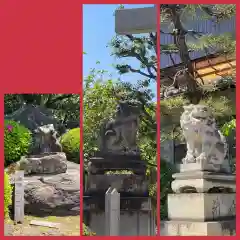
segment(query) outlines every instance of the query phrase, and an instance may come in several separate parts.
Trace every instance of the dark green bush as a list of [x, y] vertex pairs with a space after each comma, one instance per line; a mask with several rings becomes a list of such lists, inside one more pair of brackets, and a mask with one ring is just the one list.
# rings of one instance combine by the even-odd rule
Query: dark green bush
[[5, 171], [4, 173], [4, 218], [8, 218], [9, 216], [9, 207], [12, 203], [12, 189], [9, 178], [8, 174]]
[[173, 165], [161, 159], [160, 164], [160, 192], [161, 190], [160, 197], [160, 216], [162, 220], [166, 219], [167, 217], [167, 195], [172, 192], [171, 188], [172, 176], [175, 170]]
[[80, 163], [80, 128], [76, 128], [72, 129], [66, 133], [61, 137], [61, 142], [63, 150], [64, 153], [65, 151], [68, 160], [76, 163]]
[[5, 166], [7, 166], [12, 163], [16, 162], [21, 159], [20, 158], [28, 153], [32, 140], [31, 132], [28, 129], [16, 122], [11, 120], [5, 120], [4, 123], [4, 162]]

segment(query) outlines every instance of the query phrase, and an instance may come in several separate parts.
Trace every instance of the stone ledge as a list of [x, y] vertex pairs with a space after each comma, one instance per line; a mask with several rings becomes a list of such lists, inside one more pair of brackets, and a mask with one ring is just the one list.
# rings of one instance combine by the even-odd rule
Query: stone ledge
[[192, 192], [199, 192], [199, 193], [212, 191], [210, 190], [214, 189], [218, 189], [221, 192], [229, 192], [233, 193], [236, 192], [236, 187], [235, 182], [236, 176], [232, 174], [215, 173], [206, 171], [187, 171], [189, 172], [184, 172], [173, 174], [173, 178], [175, 179], [172, 183], [172, 189], [175, 193]]
[[97, 153], [95, 157], [92, 157], [89, 161], [88, 166], [88, 170], [90, 174], [103, 174], [107, 171], [108, 171], [129, 170], [140, 175], [145, 175], [146, 167], [146, 163], [141, 158], [139, 154], [124, 154], [104, 153]]
[[[213, 164], [197, 163], [189, 163], [185, 164], [180, 164], [179, 166], [180, 172], [198, 171], [205, 171], [216, 172], [216, 171]], [[223, 173], [230, 173], [230, 169], [229, 165], [227, 161], [225, 161], [223, 165], [221, 167], [220, 172]]]
[[193, 170], [194, 171], [189, 171], [177, 173], [173, 174], [173, 178], [180, 179], [205, 179], [216, 180], [233, 181], [235, 182], [236, 176], [235, 174], [218, 173], [214, 172], [207, 171]]

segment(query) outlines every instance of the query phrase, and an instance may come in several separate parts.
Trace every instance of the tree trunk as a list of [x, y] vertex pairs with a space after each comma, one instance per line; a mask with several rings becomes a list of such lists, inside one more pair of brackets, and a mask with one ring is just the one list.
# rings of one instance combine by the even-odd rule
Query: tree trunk
[[187, 44], [186, 43], [186, 36], [187, 32], [182, 25], [180, 18], [180, 15], [178, 11], [176, 3], [171, 5], [169, 5], [171, 12], [172, 20], [174, 24], [175, 31], [174, 32], [174, 42], [178, 48], [180, 53], [180, 57], [187, 71], [183, 74], [186, 78], [187, 86], [187, 94], [186, 94], [192, 104], [198, 104], [200, 101], [202, 96], [202, 92], [198, 85], [196, 80], [194, 76], [195, 72], [192, 63], [189, 53]]

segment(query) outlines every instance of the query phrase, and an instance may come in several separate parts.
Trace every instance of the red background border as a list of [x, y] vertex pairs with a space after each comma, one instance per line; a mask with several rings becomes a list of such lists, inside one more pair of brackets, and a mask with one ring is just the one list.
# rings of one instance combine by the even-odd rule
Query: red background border
[[[76, 0], [0, 0], [0, 82], [0, 108], [1, 118], [0, 133], [3, 137], [3, 97], [5, 93], [77, 93], [81, 94], [82, 90], [82, 4], [86, 4], [93, 3], [97, 4], [118, 3], [120, 1], [98, 1], [90, 0], [86, 1]], [[148, 4], [152, 2], [146, 1], [126, 0], [119, 3], [124, 4]], [[2, 208], [0, 217], [1, 221], [0, 226], [0, 238], [3, 237], [3, 198], [0, 198]], [[187, 4], [196, 3], [195, 1], [173, 1], [169, 0], [161, 3], [184, 3]], [[115, 237], [115, 239], [119, 238], [144, 239], [148, 238], [155, 239], [160, 237]], [[159, 123], [160, 118], [159, 90], [158, 95], [157, 118]], [[3, 160], [3, 138], [0, 138], [0, 154]], [[157, 159], [159, 163], [160, 159], [160, 144], [158, 141], [158, 155]], [[24, 236], [22, 237], [14, 237], [20, 239], [33, 238], [35, 239], [39, 237]], [[229, 3], [228, 1], [211, 1], [211, 3]], [[160, 124], [158, 124], [158, 139], [160, 139]], [[161, 237], [162, 238], [189, 238], [187, 237]], [[83, 137], [81, 133], [81, 150], [83, 146]], [[199, 3], [210, 3], [206, 0], [197, 2]], [[208, 238], [216, 239], [223, 238], [223, 237], [207, 237]], [[80, 120], [80, 126], [82, 130], [82, 114]], [[159, 228], [160, 219], [158, 215], [157, 224]], [[162, 2], [154, 0], [153, 5]], [[239, 205], [239, 200], [237, 194], [237, 210]], [[96, 237], [100, 239], [112, 238], [110, 237]], [[237, 213], [237, 229], [239, 228], [238, 217]], [[239, 172], [239, 168], [237, 163], [237, 177]], [[160, 198], [160, 192], [158, 191], [158, 203]], [[81, 151], [81, 163], [83, 160], [83, 155]], [[1, 172], [3, 173], [3, 164], [1, 164]], [[194, 239], [205, 238], [205, 237], [194, 237]], [[1, 184], [3, 190], [3, 174]], [[160, 172], [160, 164], [158, 165], [158, 172]], [[240, 111], [237, 107], [237, 116]], [[239, 13], [239, 4], [237, 4], [237, 8]], [[239, 91], [237, 88], [237, 96], [239, 96]], [[82, 106], [82, 98], [81, 100], [80, 109]], [[225, 238], [237, 238], [235, 237], [224, 237]], [[237, 3], [237, 1], [232, 1], [231, 3]], [[160, 82], [158, 80], [158, 91]], [[239, 156], [237, 147], [237, 158]], [[158, 184], [158, 190], [160, 189], [160, 184]], [[237, 236], [239, 235], [239, 231], [237, 230]], [[68, 238], [67, 237], [57, 237], [59, 238]], [[237, 14], [237, 19], [239, 18], [239, 14]], [[239, 131], [237, 126], [237, 135]], [[237, 145], [239, 141], [237, 136]], [[238, 30], [236, 29], [238, 38]], [[158, 183], [160, 179], [158, 175]]]

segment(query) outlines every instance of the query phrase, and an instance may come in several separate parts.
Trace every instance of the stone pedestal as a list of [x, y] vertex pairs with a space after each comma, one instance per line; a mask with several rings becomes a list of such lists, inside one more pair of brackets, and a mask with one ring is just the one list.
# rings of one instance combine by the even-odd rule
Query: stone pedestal
[[[128, 236], [137, 236], [142, 235], [147, 236], [151, 236], [155, 234], [155, 221], [151, 203], [151, 199], [149, 196], [149, 183], [146, 177], [146, 165], [138, 153], [127, 153], [97, 152], [93, 158], [91, 158], [88, 164], [88, 173], [85, 191], [84, 192], [84, 211], [85, 223], [99, 236], [113, 235]], [[120, 226], [115, 227], [117, 234], [110, 233], [108, 223], [108, 221], [115, 221], [107, 219], [107, 223], [104, 219], [108, 216], [107, 201], [104, 201], [105, 193], [110, 188], [114, 188], [120, 195], [118, 205], [120, 205], [120, 209], [117, 209], [117, 215], [120, 211], [120, 220], [117, 221]], [[131, 173], [125, 173], [121, 174], [121, 172], [126, 170], [130, 171]], [[105, 226], [108, 230], [105, 233]]]
[[235, 176], [226, 172], [214, 172], [205, 166], [203, 167], [196, 163], [191, 163], [189, 164], [184, 164], [179, 167], [181, 172], [173, 175], [172, 189], [174, 193], [168, 195], [168, 221], [165, 223], [164, 230], [167, 236], [231, 236], [236, 234], [236, 196]]

